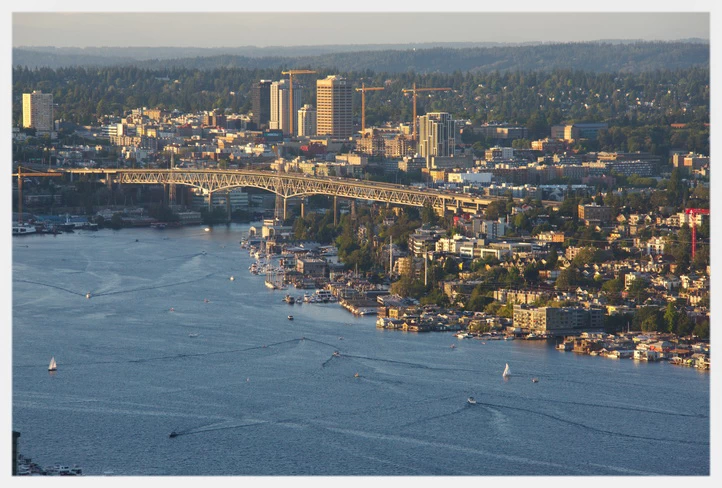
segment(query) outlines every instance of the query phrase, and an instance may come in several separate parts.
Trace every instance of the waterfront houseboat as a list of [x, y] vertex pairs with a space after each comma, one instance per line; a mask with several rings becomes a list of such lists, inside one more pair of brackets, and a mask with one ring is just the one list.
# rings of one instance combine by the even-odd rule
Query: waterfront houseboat
[[329, 302], [333, 298], [335, 298], [329, 290], [321, 289], [320, 290], [316, 290], [315, 294], [317, 299], [318, 300], [325, 303]]
[[33, 234], [37, 232], [36, 227], [28, 224], [16, 224], [18, 223], [12, 225], [12, 235], [24, 235]]

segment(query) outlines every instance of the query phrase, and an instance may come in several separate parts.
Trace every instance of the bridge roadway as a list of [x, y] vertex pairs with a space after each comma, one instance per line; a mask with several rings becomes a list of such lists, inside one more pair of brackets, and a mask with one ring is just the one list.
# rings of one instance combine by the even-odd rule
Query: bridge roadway
[[[284, 218], [286, 214], [286, 202], [288, 198], [311, 195], [326, 195], [334, 197], [334, 212], [337, 198], [357, 199], [420, 207], [431, 205], [439, 214], [447, 211], [476, 213], [494, 201], [505, 197], [478, 197], [465, 194], [426, 188], [417, 188], [404, 185], [367, 181], [349, 178], [312, 176], [294, 173], [279, 173], [267, 171], [238, 169], [228, 170], [202, 169], [125, 169], [103, 168], [73, 168], [57, 170], [72, 175], [102, 175], [108, 184], [114, 183], [127, 184], [168, 184], [185, 185], [202, 189], [207, 193], [223, 192], [242, 187], [250, 187], [259, 188], [280, 195], [284, 201]], [[559, 202], [542, 202], [548, 206]]]

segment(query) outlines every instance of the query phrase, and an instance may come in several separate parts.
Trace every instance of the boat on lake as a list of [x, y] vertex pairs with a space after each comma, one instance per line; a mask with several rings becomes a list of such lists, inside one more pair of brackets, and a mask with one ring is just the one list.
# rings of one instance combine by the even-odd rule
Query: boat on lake
[[511, 376], [510, 369], [508, 363], [506, 363], [504, 371], [502, 375], [505, 378]]
[[12, 228], [12, 235], [22, 235], [33, 234], [37, 232], [36, 227], [28, 224], [14, 224]]
[[293, 315], [288, 315], [288, 320], [294, 320], [294, 319]]
[[467, 403], [471, 404], [475, 404], [477, 403], [475, 399], [474, 398], [470, 396], [467, 400]]
[[174, 438], [178, 436], [178, 434], [175, 430], [173, 431], [169, 434], [169, 438]]
[[48, 371], [57, 371], [57, 365], [54, 357], [52, 357], [50, 362], [49, 364]]

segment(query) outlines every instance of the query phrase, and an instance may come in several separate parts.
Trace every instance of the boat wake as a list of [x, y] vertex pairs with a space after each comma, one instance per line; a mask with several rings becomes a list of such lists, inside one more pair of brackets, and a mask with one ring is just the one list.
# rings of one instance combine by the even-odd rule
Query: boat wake
[[708, 446], [709, 442], [701, 442], [683, 439], [677, 439], [658, 437], [650, 437], [605, 430], [590, 426], [579, 422], [575, 422], [570, 420], [534, 410], [524, 408], [505, 405], [477, 402], [478, 404], [490, 407], [522, 411], [546, 417], [566, 424], [575, 426], [598, 433], [628, 438], [654, 441], [679, 443], [693, 445]]

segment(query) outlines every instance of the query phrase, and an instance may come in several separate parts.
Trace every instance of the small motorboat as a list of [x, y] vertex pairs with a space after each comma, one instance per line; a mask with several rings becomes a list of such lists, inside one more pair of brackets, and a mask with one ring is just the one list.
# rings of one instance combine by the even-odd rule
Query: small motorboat
[[333, 356], [337, 357], [341, 356], [340, 355], [339, 351], [334, 351], [333, 354]]
[[477, 403], [475, 399], [473, 397], [469, 397], [467, 400], [467, 403], [471, 404], [475, 404]]
[[230, 281], [234, 281], [234, 276], [230, 276]]
[[169, 434], [169, 438], [174, 438], [179, 435], [178, 434], [175, 430], [173, 431]]
[[88, 299], [92, 298], [90, 297], [92, 296], [90, 292], [86, 293], [85, 297]]
[[294, 320], [294, 319], [293, 315], [288, 315], [288, 320]]
[[359, 373], [355, 373], [354, 377], [356, 378], [360, 377]]
[[191, 338], [195, 338], [199, 336], [199, 334], [197, 333], [189, 333], [189, 337]]
[[534, 383], [538, 383], [539, 382], [538, 378], [532, 378], [532, 382]]

